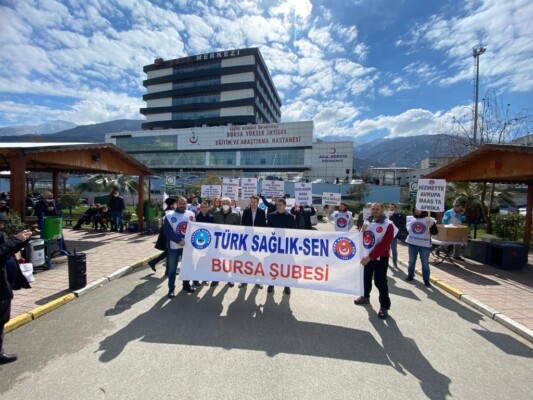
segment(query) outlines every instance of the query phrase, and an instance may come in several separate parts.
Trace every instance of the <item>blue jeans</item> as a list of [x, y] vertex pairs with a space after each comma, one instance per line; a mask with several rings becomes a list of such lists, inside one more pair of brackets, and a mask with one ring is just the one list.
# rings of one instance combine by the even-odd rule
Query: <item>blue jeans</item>
[[111, 211], [111, 215], [112, 223], [111, 221], [112, 229], [123, 229], [123, 211]]
[[408, 247], [409, 256], [408, 277], [414, 277], [415, 273], [415, 266], [418, 254], [420, 254], [420, 257], [422, 265], [422, 274], [424, 282], [429, 282], [430, 271], [429, 262], [430, 248], [426, 247], [409, 244]]
[[396, 237], [392, 240], [391, 244], [391, 248], [393, 264], [395, 266], [397, 266], [398, 255], [397, 244], [398, 239]]
[[169, 247], [168, 252], [167, 264], [168, 274], [168, 282], [169, 292], [175, 290], [175, 283], [176, 279], [177, 267], [178, 263], [181, 258], [183, 253], [183, 249], [170, 249]]

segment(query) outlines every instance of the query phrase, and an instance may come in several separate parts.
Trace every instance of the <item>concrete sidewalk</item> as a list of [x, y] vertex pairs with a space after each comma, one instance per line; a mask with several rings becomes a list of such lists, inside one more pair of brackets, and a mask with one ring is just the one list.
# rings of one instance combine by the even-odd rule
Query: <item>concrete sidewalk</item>
[[[147, 261], [160, 253], [154, 247], [157, 235], [142, 236], [136, 233], [97, 232], [86, 230], [74, 231], [70, 229], [63, 230], [68, 250], [87, 253], [87, 275], [88, 287], [75, 294], [68, 289], [68, 266], [66, 261], [54, 265], [48, 271], [36, 270], [32, 289], [16, 291], [12, 307], [12, 319], [6, 326], [6, 331], [12, 330], [76, 298], [79, 294], [117, 278], [128, 272], [133, 268], [144, 266]], [[460, 261], [456, 265], [446, 262], [435, 266], [434, 258], [430, 256], [431, 279], [434, 285], [458, 298], [533, 342], [533, 257], [530, 251], [528, 265], [520, 270], [502, 270], [467, 259]], [[400, 242], [398, 246], [400, 267], [406, 274], [408, 257], [407, 245]], [[421, 285], [421, 278], [417, 277], [415, 284]], [[421, 269], [419, 260], [417, 270]]]

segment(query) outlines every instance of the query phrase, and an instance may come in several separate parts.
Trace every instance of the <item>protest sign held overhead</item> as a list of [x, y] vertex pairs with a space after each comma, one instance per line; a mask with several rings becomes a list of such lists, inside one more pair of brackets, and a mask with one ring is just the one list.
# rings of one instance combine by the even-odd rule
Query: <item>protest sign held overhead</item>
[[416, 200], [416, 208], [423, 211], [434, 212], [441, 212], [445, 211], [446, 180], [442, 179], [418, 179], [418, 188]]
[[222, 197], [228, 197], [233, 200], [237, 200], [238, 198], [239, 184], [239, 179], [237, 178], [223, 178], [222, 193]]
[[324, 192], [322, 196], [322, 205], [331, 205], [336, 206], [340, 205], [341, 201], [341, 194], [339, 193]]
[[252, 196], [258, 194], [257, 185], [257, 178], [241, 178], [241, 193], [242, 199], [248, 199]]

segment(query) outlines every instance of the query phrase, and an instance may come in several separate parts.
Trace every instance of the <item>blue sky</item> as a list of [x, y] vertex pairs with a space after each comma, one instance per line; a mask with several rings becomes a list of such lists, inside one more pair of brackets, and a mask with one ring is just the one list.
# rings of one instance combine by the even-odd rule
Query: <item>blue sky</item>
[[474, 72], [472, 48], [482, 42], [487, 49], [480, 59], [480, 99], [489, 93], [503, 104], [510, 104], [513, 112], [532, 111], [533, 71], [533, 2], [529, 0], [317, 0], [241, 0], [195, 1], [191, 0], [0, 0], [0, 52], [3, 66], [0, 70], [0, 126], [34, 125], [56, 120], [66, 120], [82, 125], [124, 118], [143, 119], [138, 108], [145, 107], [142, 66], [153, 63], [155, 57], [172, 58], [234, 48], [259, 47], [282, 99], [282, 121], [313, 120], [317, 136], [392, 137], [444, 133], [454, 117], [467, 125], [472, 111]]

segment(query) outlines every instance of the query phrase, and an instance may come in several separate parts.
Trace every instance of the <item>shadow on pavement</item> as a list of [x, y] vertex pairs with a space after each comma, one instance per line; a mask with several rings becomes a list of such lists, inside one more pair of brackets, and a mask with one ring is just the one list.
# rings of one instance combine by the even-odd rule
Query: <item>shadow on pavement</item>
[[376, 318], [375, 312], [369, 307], [365, 307], [369, 315], [369, 320], [381, 338], [383, 347], [380, 351], [384, 353], [392, 365], [396, 370], [404, 375], [408, 372], [417, 378], [420, 383], [422, 389], [428, 398], [435, 400], [444, 399], [451, 395], [449, 388], [451, 381], [448, 377], [435, 370], [431, 364], [424, 356], [421, 352], [416, 343], [412, 338], [404, 337], [398, 326], [393, 318], [389, 316], [385, 321]]
[[131, 308], [136, 303], [152, 295], [160, 284], [167, 278], [165, 277], [157, 277], [151, 274], [139, 278], [146, 281], [133, 287], [132, 291], [118, 301], [113, 308], [106, 311], [104, 315], [108, 316], [117, 315]]
[[173, 299], [162, 298], [147, 312], [138, 316], [125, 327], [101, 341], [99, 349], [101, 362], [110, 362], [121, 354], [128, 343], [140, 339], [144, 342], [216, 347], [227, 349], [242, 349], [262, 351], [270, 357], [280, 354], [297, 354], [387, 365], [389, 362], [386, 355], [370, 332], [360, 330], [311, 322], [299, 321], [293, 316], [290, 306], [290, 296], [284, 296], [279, 304], [275, 302], [273, 295], [269, 294], [264, 305], [256, 304], [257, 289], [253, 288], [246, 298], [246, 289], [240, 289], [237, 299], [229, 305], [226, 316], [222, 316], [224, 296], [228, 289], [228, 285], [224, 285], [214, 296], [214, 288], [209, 288], [201, 298], [194, 295], [187, 295], [182, 292]]
[[533, 358], [533, 349], [519, 341], [507, 334], [506, 334], [479, 329], [473, 329], [474, 333], [475, 332], [494, 345], [507, 354], [512, 355], [528, 358]]

